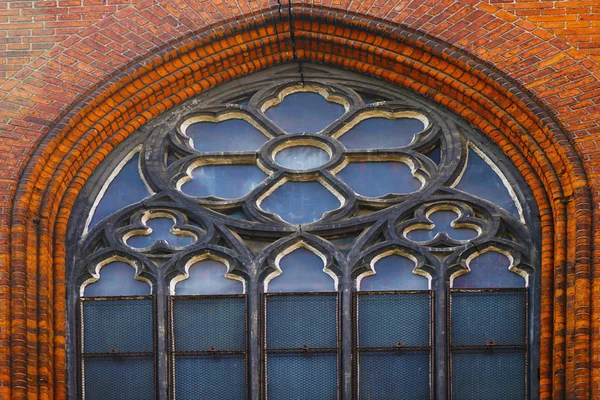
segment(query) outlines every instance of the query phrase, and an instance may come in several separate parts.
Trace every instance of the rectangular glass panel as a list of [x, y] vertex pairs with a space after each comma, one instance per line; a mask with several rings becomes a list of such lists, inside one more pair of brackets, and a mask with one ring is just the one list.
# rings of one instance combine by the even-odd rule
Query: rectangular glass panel
[[215, 347], [219, 350], [246, 350], [246, 312], [245, 297], [216, 297], [173, 298], [173, 328], [176, 351], [207, 351], [209, 347]]
[[138, 353], [147, 352], [152, 353], [154, 349], [153, 322], [154, 314], [152, 297], [143, 299], [95, 300], [82, 300], [83, 318], [84, 353]]
[[361, 352], [359, 356], [359, 398], [366, 400], [385, 400], [396, 399], [425, 400], [431, 398], [430, 389], [430, 358], [429, 351], [416, 351], [400, 350], [393, 352]]
[[458, 346], [463, 345], [486, 345], [490, 340], [499, 345], [526, 345], [526, 327], [527, 323], [526, 300], [527, 291], [491, 291], [457, 292], [453, 291], [451, 297], [452, 345]]
[[209, 355], [207, 356], [177, 356], [175, 362], [175, 388], [177, 400], [213, 399], [218, 400], [238, 400], [246, 398], [246, 361], [244, 355]]
[[269, 354], [267, 361], [267, 399], [272, 400], [333, 400], [338, 399], [338, 376], [337, 353], [312, 353], [310, 354]]
[[84, 384], [83, 391], [85, 400], [150, 400], [155, 398], [154, 365], [154, 360], [152, 356], [108, 356], [102, 357], [86, 358], [84, 362]]

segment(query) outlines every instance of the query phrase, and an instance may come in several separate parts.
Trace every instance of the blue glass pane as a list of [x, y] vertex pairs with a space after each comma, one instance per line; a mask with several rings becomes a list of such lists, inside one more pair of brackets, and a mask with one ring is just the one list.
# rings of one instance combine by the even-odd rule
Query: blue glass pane
[[206, 351], [211, 347], [215, 347], [219, 350], [244, 350], [246, 346], [246, 320], [245, 297], [221, 298], [210, 297], [188, 298], [181, 299], [176, 297], [173, 300], [173, 324], [175, 347], [175, 351]]
[[267, 337], [266, 348], [271, 349], [300, 349], [302, 345], [307, 345], [311, 348], [337, 348], [337, 294], [330, 295], [286, 295], [268, 296], [266, 310], [267, 315], [266, 332]]
[[269, 400], [338, 400], [338, 369], [336, 352], [325, 354], [312, 354], [308, 355], [286, 354], [269, 355], [267, 361], [267, 394]]
[[429, 353], [424, 351], [410, 351], [404, 350], [400, 352], [362, 352], [359, 357], [359, 398], [366, 400], [390, 400], [395, 399], [430, 400], [430, 366]]
[[152, 357], [95, 357], [86, 359], [84, 363], [84, 387], [86, 400], [147, 400], [155, 398], [154, 390], [155, 386], [154, 361]]
[[471, 260], [469, 264], [470, 273], [456, 277], [453, 281], [453, 288], [498, 288], [525, 287], [526, 282], [523, 277], [509, 270], [510, 260], [504, 255], [500, 253], [491, 251], [483, 254]]
[[243, 282], [233, 279], [226, 278], [227, 268], [223, 263], [214, 260], [206, 259], [198, 262], [192, 265], [188, 271], [189, 277], [176, 283], [175, 292], [178, 295], [199, 295], [222, 294], [242, 294], [244, 290]]
[[486, 292], [452, 293], [451, 304], [452, 345], [485, 345], [489, 340], [501, 345], [514, 345], [525, 344], [526, 336], [526, 292]]
[[268, 176], [255, 165], [208, 165], [195, 168], [191, 173], [192, 177], [191, 180], [182, 185], [181, 190], [188, 195], [198, 197], [207, 197], [212, 196], [227, 199], [234, 199], [243, 197], [251, 191], [263, 181]]
[[230, 119], [219, 122], [200, 122], [191, 124], [186, 130], [185, 134], [192, 139], [194, 148], [198, 151], [203, 152], [224, 152], [247, 151], [257, 151], [268, 139], [264, 134], [247, 121], [239, 119]]
[[320, 148], [312, 146], [294, 146], [285, 148], [275, 154], [275, 162], [284, 167], [296, 170], [306, 170], [316, 168], [326, 163], [330, 158], [329, 154], [324, 150]]
[[495, 350], [491, 351], [468, 351], [454, 352], [452, 356], [452, 398], [463, 400], [491, 400], [526, 399], [526, 365], [524, 352], [517, 350]]
[[187, 235], [171, 233], [171, 230], [176, 222], [169, 218], [153, 218], [146, 221], [145, 225], [153, 231], [148, 235], [142, 235], [140, 234], [132, 236], [127, 239], [127, 244], [132, 247], [137, 248], [143, 248], [151, 246], [156, 242], [162, 240], [173, 246], [182, 247], [190, 245], [196, 241], [194, 237]]
[[403, 147], [411, 143], [416, 133], [421, 132], [424, 128], [424, 124], [419, 119], [409, 118], [390, 119], [378, 117], [362, 120], [339, 138], [347, 149], [362, 149], [385, 148], [392, 148]]
[[518, 218], [519, 214], [517, 207], [508, 190], [496, 172], [473, 150], [469, 148], [468, 161], [467, 166], [460, 181], [455, 187], [463, 191], [492, 202], [503, 208]]
[[281, 103], [268, 109], [265, 113], [267, 117], [280, 127], [287, 133], [310, 132], [319, 132], [344, 114], [345, 110], [342, 105], [325, 100], [320, 94], [308, 92], [301, 92], [288, 95], [283, 99]]
[[478, 233], [475, 229], [467, 228], [455, 228], [451, 226], [451, 223], [458, 218], [458, 214], [456, 212], [448, 210], [440, 210], [429, 215], [429, 218], [435, 226], [430, 230], [426, 229], [415, 229], [408, 232], [407, 237], [411, 240], [422, 242], [433, 240], [438, 233], [446, 233], [451, 239], [458, 240], [469, 240], [477, 237]]
[[388, 194], [405, 194], [414, 192], [420, 189], [422, 185], [421, 181], [413, 176], [409, 167], [405, 164], [401, 162], [356, 162], [347, 164], [337, 175], [358, 194], [367, 197], [379, 197]]
[[337, 209], [341, 206], [340, 200], [318, 182], [286, 182], [266, 198], [262, 201], [261, 208], [265, 211], [279, 215], [285, 221], [294, 224], [307, 224], [318, 220], [323, 217], [325, 212]]
[[415, 267], [415, 263], [405, 257], [394, 255], [390, 255], [377, 261], [374, 267], [376, 274], [363, 277], [360, 282], [360, 291], [391, 290], [428, 290], [428, 279], [423, 276], [417, 275], [412, 272]]
[[129, 264], [124, 262], [116, 261], [105, 265], [99, 270], [100, 279], [85, 286], [84, 291], [84, 296], [127, 296], [146, 295], [151, 294], [151, 286], [146, 282], [135, 279], [136, 269]]
[[117, 211], [125, 207], [140, 201], [147, 197], [150, 193], [140, 175], [138, 166], [139, 162], [139, 153], [136, 153], [123, 167], [114, 178], [103, 195], [94, 211], [89, 227], [89, 230], [104, 218]]
[[436, 147], [426, 154], [426, 156], [430, 158], [433, 162], [439, 165], [441, 161], [441, 150], [439, 146], [436, 146]]
[[277, 276], [268, 283], [268, 292], [318, 292], [331, 291], [335, 290], [335, 283], [331, 276], [324, 272], [324, 263], [322, 259], [307, 249], [299, 248], [281, 259], [279, 265], [282, 271], [281, 275]]
[[229, 400], [241, 400], [246, 398], [246, 374], [245, 359], [243, 355], [217, 355], [213, 356], [193, 356], [177, 357], [175, 363], [175, 388], [177, 400], [196, 400], [200, 399]]
[[152, 299], [132, 299], [130, 300], [103, 300], [83, 301], [84, 352], [89, 353], [130, 352], [134, 353], [141, 352], [154, 352], [153, 321], [154, 312]]
[[430, 342], [431, 319], [430, 312], [430, 293], [408, 293], [382, 294], [359, 294], [358, 299], [358, 329], [359, 347], [394, 347], [399, 341], [404, 346], [429, 346]]

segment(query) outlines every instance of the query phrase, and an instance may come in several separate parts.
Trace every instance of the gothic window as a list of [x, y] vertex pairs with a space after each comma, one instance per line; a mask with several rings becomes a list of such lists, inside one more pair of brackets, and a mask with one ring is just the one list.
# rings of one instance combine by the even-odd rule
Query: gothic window
[[539, 275], [536, 269], [539, 231], [529, 191], [502, 154], [463, 121], [422, 97], [370, 79], [323, 67], [306, 66], [301, 80], [294, 68], [284, 66], [214, 88], [156, 119], [126, 140], [96, 171], [82, 193], [70, 222], [71, 246], [69, 313], [72, 331], [70, 352], [72, 397], [86, 399], [353, 399], [524, 399], [537, 397]]

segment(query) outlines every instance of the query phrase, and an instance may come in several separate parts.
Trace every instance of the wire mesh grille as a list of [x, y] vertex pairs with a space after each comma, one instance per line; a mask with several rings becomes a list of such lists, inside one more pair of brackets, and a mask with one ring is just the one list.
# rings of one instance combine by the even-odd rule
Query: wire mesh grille
[[359, 347], [394, 347], [399, 341], [404, 346], [430, 346], [431, 316], [430, 292], [418, 293], [400, 293], [358, 294], [358, 331]]
[[452, 355], [452, 400], [513, 400], [526, 398], [526, 365], [525, 350], [495, 350], [489, 351], [455, 351]]
[[88, 300], [82, 301], [83, 313], [83, 336], [85, 353], [137, 353], [154, 351], [153, 324], [154, 313], [152, 297], [143, 299], [101, 300]]
[[86, 400], [150, 400], [155, 398], [154, 367], [154, 360], [152, 356], [108, 356], [100, 357], [86, 358], [84, 364], [84, 391]]
[[234, 297], [217, 296], [201, 297], [187, 297], [181, 298], [173, 297], [173, 329], [176, 351], [205, 351], [210, 347], [215, 347], [219, 350], [245, 350], [247, 341], [246, 334], [246, 305], [244, 296]]
[[307, 354], [269, 354], [267, 361], [267, 396], [269, 400], [338, 400], [338, 384], [337, 353], [309, 353]]
[[266, 326], [266, 348], [271, 349], [297, 349], [304, 345], [308, 345], [312, 348], [336, 348], [338, 344], [337, 317], [337, 294], [317, 295], [270, 295], [266, 297], [266, 313], [267, 317]]
[[459, 292], [453, 291], [451, 297], [452, 344], [457, 346], [464, 345], [485, 345], [489, 340], [498, 345], [524, 345], [526, 341], [527, 318], [526, 307], [526, 291], [493, 291], [471, 292]]
[[397, 400], [401, 399], [418, 400], [427, 400], [431, 399], [430, 380], [430, 356], [429, 351], [413, 351], [404, 350], [395, 352], [361, 352], [359, 356], [359, 398], [366, 400]]
[[177, 400], [192, 400], [203, 399], [226, 400], [238, 400], [246, 398], [246, 360], [244, 355], [210, 355], [206, 356], [180, 356], [175, 359], [175, 391]]

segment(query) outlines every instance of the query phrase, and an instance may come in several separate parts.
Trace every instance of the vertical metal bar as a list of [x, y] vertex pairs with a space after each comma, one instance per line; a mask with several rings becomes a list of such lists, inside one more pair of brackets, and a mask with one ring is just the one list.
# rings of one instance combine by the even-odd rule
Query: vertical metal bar
[[341, 314], [338, 318], [340, 320], [341, 349], [338, 341], [338, 352], [341, 352], [341, 362], [338, 367], [341, 371], [340, 375], [341, 399], [352, 399], [352, 371], [353, 361], [352, 352], [353, 322], [354, 320], [352, 311], [353, 309], [353, 280], [350, 274], [345, 274], [341, 281], [342, 289], [341, 294], [337, 294], [339, 299], [341, 296]]
[[449, 310], [447, 307], [447, 300], [448, 292], [446, 286], [446, 279], [443, 274], [435, 274], [432, 280], [432, 290], [437, 294], [434, 298], [434, 308], [432, 311], [435, 316], [434, 335], [435, 370], [436, 372], [433, 382], [434, 382], [435, 399], [442, 400], [449, 398], [448, 388], [449, 388], [448, 382], [450, 378], [448, 374], [449, 368], [449, 359], [448, 355], [449, 349], [447, 339], [449, 324]]
[[260, 334], [261, 330], [259, 317], [261, 312], [259, 283], [253, 279], [248, 283], [248, 312], [249, 344], [248, 352], [249, 358], [249, 399], [260, 399], [261, 379], [261, 343]]

